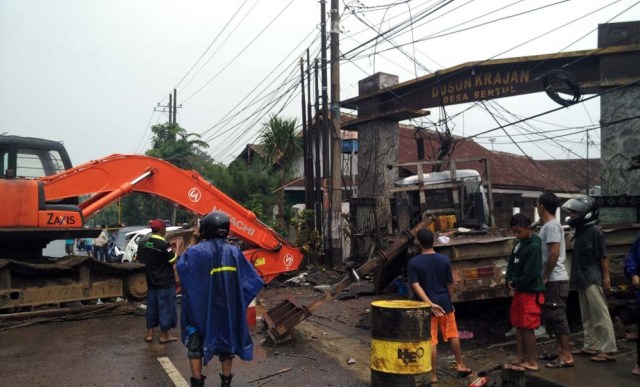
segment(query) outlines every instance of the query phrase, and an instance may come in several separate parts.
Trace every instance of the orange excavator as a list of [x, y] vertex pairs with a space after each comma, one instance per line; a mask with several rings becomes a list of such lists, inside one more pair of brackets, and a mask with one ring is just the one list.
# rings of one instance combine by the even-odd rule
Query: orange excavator
[[[196, 172], [180, 169], [162, 160], [140, 155], [112, 155], [73, 167], [62, 144], [52, 141], [14, 136], [0, 136], [0, 185], [0, 199], [3, 209], [0, 213], [0, 311], [29, 309], [36, 306], [123, 296], [140, 299], [146, 296], [146, 285], [143, 266], [137, 263], [103, 263], [87, 257], [67, 257], [53, 262], [42, 256], [42, 249], [53, 240], [98, 236], [99, 230], [85, 227], [85, 220], [116, 200], [132, 192], [148, 193], [164, 198], [201, 216], [214, 210], [228, 213], [231, 223], [231, 234], [251, 246], [243, 252], [267, 283], [282, 273], [298, 269], [303, 257], [302, 253], [293, 245], [258, 219], [254, 213], [246, 209], [212, 185]], [[77, 199], [88, 195], [89, 199], [82, 201]], [[177, 250], [182, 250], [188, 243], [183, 243]], [[191, 232], [182, 239], [189, 240]]]

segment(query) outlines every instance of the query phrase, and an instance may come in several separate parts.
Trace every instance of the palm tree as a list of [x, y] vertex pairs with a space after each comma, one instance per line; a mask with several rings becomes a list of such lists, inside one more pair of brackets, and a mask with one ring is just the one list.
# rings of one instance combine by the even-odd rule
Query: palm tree
[[175, 123], [167, 123], [152, 126], [153, 136], [151, 140], [152, 144], [152, 148], [146, 152], [147, 155], [165, 160], [179, 167], [189, 169], [196, 169], [198, 172], [203, 173], [202, 165], [192, 165], [195, 164], [202, 164], [201, 158], [209, 156], [202, 150], [209, 147], [208, 143], [200, 140], [200, 135], [193, 133], [188, 133], [186, 130]]
[[296, 129], [298, 121], [294, 118], [281, 118], [276, 115], [271, 115], [266, 123], [263, 124], [263, 130], [260, 136], [260, 141], [268, 162], [275, 168], [279, 169], [281, 186], [278, 191], [278, 225], [283, 231], [284, 227], [284, 203], [285, 197], [284, 187], [287, 178], [295, 172], [295, 160], [299, 157], [302, 152], [302, 141]]

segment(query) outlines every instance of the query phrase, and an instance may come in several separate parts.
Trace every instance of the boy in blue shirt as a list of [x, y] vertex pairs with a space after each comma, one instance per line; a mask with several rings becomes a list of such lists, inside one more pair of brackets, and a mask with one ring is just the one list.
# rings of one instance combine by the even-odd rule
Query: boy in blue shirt
[[467, 376], [473, 372], [462, 361], [461, 349], [451, 296], [453, 281], [450, 260], [446, 255], [436, 253], [433, 248], [434, 236], [430, 230], [424, 228], [419, 230], [416, 236], [422, 250], [421, 254], [411, 258], [408, 264], [408, 271], [409, 283], [417, 300], [428, 302], [432, 305], [431, 333], [432, 369], [431, 383], [437, 382], [437, 354], [438, 330], [440, 330], [443, 340], [449, 342], [456, 361], [456, 369], [460, 376]]

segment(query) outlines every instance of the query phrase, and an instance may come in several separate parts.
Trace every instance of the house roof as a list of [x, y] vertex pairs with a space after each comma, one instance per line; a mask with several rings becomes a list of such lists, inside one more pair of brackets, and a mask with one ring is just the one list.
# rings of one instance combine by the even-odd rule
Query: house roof
[[[455, 149], [449, 158], [454, 159], [488, 158], [492, 183], [494, 188], [541, 191], [547, 189], [557, 192], [575, 193], [586, 187], [586, 167], [589, 166], [590, 185], [600, 184], [601, 164], [600, 159], [580, 159], [558, 160], [534, 160], [528, 157], [505, 152], [492, 151], [469, 139], [453, 136], [456, 141]], [[414, 126], [399, 124], [399, 146], [398, 163], [405, 163], [418, 161], [418, 153]], [[437, 132], [427, 129], [423, 134], [424, 140], [425, 160], [435, 159], [432, 148], [439, 149], [440, 142]], [[240, 156], [246, 160], [254, 154], [263, 155], [262, 146], [255, 144], [248, 144]], [[474, 169], [484, 173], [484, 166], [476, 162], [457, 163], [457, 169]], [[341, 131], [342, 139], [357, 139], [358, 131]], [[349, 114], [341, 114], [341, 120], [346, 121], [352, 120], [356, 117]], [[295, 181], [290, 187], [304, 186], [304, 181]], [[344, 177], [343, 184], [351, 179]]]
[[[492, 184], [496, 188], [503, 188], [537, 190], [551, 189], [555, 192], [579, 192], [579, 187], [572, 180], [565, 177], [567, 174], [560, 163], [556, 164], [542, 163], [527, 157], [504, 152], [498, 152], [487, 149], [471, 140], [454, 136], [456, 143], [454, 150], [450, 158], [454, 159], [477, 158], [488, 158]], [[412, 126], [400, 125], [399, 153], [398, 162], [401, 163], [418, 161], [415, 130]], [[425, 159], [434, 159], [431, 149], [432, 144], [437, 149], [440, 143], [437, 133], [433, 131], [424, 131]], [[457, 163], [457, 169], [475, 169], [482, 173], [484, 168], [473, 162]]]
[[240, 154], [235, 159], [242, 159], [249, 163], [253, 160], [253, 156], [257, 155], [262, 158], [265, 158], [266, 154], [264, 150], [262, 145], [258, 144], [247, 144]]
[[601, 185], [601, 175], [602, 165], [600, 159], [567, 159], [563, 160], [540, 160], [536, 162], [551, 170], [556, 174], [562, 176], [576, 186], [584, 190], [587, 185], [587, 178], [589, 186], [597, 185]]

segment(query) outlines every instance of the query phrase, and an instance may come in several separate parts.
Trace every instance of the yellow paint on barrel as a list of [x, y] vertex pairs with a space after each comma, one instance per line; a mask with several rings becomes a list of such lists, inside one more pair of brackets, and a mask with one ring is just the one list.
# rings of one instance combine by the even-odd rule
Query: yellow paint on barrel
[[411, 342], [396, 342], [383, 340], [371, 339], [371, 369], [382, 372], [397, 374], [417, 374], [431, 371], [431, 340]]
[[372, 302], [371, 377], [371, 387], [391, 387], [424, 385], [428, 379], [428, 373], [431, 369], [431, 349], [430, 322], [431, 304], [425, 302], [405, 300], [387, 300]]

